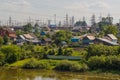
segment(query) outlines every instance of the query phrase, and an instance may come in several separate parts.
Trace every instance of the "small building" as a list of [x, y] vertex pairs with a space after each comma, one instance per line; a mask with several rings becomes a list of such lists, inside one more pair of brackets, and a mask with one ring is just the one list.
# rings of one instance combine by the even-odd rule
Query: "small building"
[[63, 47], [67, 47], [68, 46], [66, 41], [62, 41], [61, 44]]
[[41, 32], [40, 33], [41, 36], [43, 36], [47, 34], [43, 31]]
[[107, 39], [103, 38], [96, 38], [94, 41], [95, 44], [102, 44], [110, 46], [118, 46], [119, 44], [115, 42], [113, 42]]
[[9, 28], [0, 28], [0, 36], [4, 36], [2, 37], [7, 36], [11, 39], [15, 40], [17, 37], [15, 31]]
[[95, 37], [93, 36], [85, 36], [82, 41], [83, 44], [93, 44], [95, 39]]
[[53, 43], [51, 42], [53, 41], [49, 38], [45, 38], [41, 39], [41, 45], [45, 45]]
[[118, 41], [117, 37], [112, 34], [107, 34], [105, 38], [115, 43], [119, 42]]
[[24, 42], [36, 44], [41, 44], [41, 41], [37, 39], [37, 37], [32, 33], [27, 34], [19, 35], [16, 41], [16, 43], [24, 43]]
[[74, 37], [72, 39], [71, 37], [71, 42], [74, 43], [81, 41], [80, 40], [80, 38]]

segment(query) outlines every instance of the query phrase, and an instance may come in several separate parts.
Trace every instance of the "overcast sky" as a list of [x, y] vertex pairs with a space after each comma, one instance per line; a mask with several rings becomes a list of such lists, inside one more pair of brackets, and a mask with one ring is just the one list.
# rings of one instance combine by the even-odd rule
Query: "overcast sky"
[[46, 19], [44, 20], [50, 19], [54, 19], [53, 15], [56, 14], [57, 16], [57, 20], [63, 20], [66, 14], [66, 13], [70, 16], [75, 16], [76, 20], [82, 19], [83, 16], [85, 16], [87, 21], [89, 22], [90, 20], [90, 16], [93, 14], [95, 14], [98, 21], [98, 16], [99, 18], [100, 14], [103, 16], [107, 16], [109, 12], [110, 13], [112, 17], [113, 16], [115, 21], [118, 22], [118, 20], [120, 17], [120, 0], [0, 0], [0, 20], [7, 20], [9, 16], [12, 16], [12, 18], [18, 20], [22, 20], [28, 18], [30, 16], [34, 19]]

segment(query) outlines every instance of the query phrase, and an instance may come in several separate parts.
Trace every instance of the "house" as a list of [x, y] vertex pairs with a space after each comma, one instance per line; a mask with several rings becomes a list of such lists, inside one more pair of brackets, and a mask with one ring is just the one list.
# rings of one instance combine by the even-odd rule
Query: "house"
[[41, 36], [43, 36], [47, 34], [43, 31], [41, 32], [40, 33]]
[[71, 38], [71, 42], [74, 43], [79, 42], [81, 38], [81, 36], [73, 36], [75, 37]]
[[21, 44], [25, 42], [25, 39], [23, 35], [19, 35], [16, 39], [17, 40], [13, 43], [17, 44]]
[[104, 37], [107, 39], [115, 43], [119, 42], [118, 41], [117, 37], [116, 37], [112, 34], [108, 34]]
[[27, 34], [19, 35], [16, 41], [16, 44], [20, 43], [24, 43], [24, 42], [36, 44], [41, 44], [41, 41], [37, 39], [37, 37], [32, 33]]
[[103, 38], [96, 38], [94, 41], [95, 44], [102, 44], [110, 46], [118, 46], [119, 44], [115, 42], [113, 42], [107, 39]]
[[92, 42], [96, 39], [95, 38], [94, 36], [85, 36], [82, 41], [83, 44], [93, 44], [95, 42]]
[[68, 45], [66, 41], [62, 41], [61, 43], [62, 47], [67, 47]]
[[11, 39], [14, 39], [14, 41], [17, 37], [15, 31], [9, 28], [0, 28], [0, 36], [4, 36], [2, 37], [7, 36]]
[[44, 38], [42, 39], [41, 40], [41, 45], [51, 44], [52, 42], [53, 41], [49, 38]]

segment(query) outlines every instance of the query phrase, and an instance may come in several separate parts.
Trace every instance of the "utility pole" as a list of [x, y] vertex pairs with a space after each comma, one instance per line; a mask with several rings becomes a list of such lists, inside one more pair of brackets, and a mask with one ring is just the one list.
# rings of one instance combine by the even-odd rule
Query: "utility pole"
[[74, 16], [72, 16], [72, 25], [74, 28], [74, 23], [75, 21]]
[[2, 25], [1, 24], [2, 22], [0, 20], [0, 28]]
[[93, 14], [91, 18], [91, 24], [94, 28], [96, 22], [95, 15]]
[[83, 15], [83, 21], [85, 21], [85, 17]]
[[58, 27], [59, 27], [63, 26], [61, 25], [61, 21], [59, 21]]
[[9, 27], [12, 26], [12, 19], [10, 15], [9, 20]]
[[100, 13], [99, 22], [103, 21], [102, 20], [102, 15]]
[[48, 20], [48, 26], [52, 25], [51, 24], [51, 20]]
[[29, 15], [28, 23], [31, 23], [31, 17]]
[[56, 26], [56, 14], [54, 14], [54, 23]]
[[68, 14], [66, 14], [66, 27], [68, 27]]

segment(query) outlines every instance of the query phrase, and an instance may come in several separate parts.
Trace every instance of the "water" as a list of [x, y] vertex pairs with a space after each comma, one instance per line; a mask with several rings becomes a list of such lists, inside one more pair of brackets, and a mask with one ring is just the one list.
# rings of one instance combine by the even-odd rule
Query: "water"
[[95, 74], [91, 73], [93, 74], [89, 73], [80, 73], [64, 72], [51, 71], [35, 70], [30, 70], [14, 69], [6, 69], [8, 70], [4, 69], [0, 69], [0, 80], [120, 80], [120, 75], [106, 74]]

